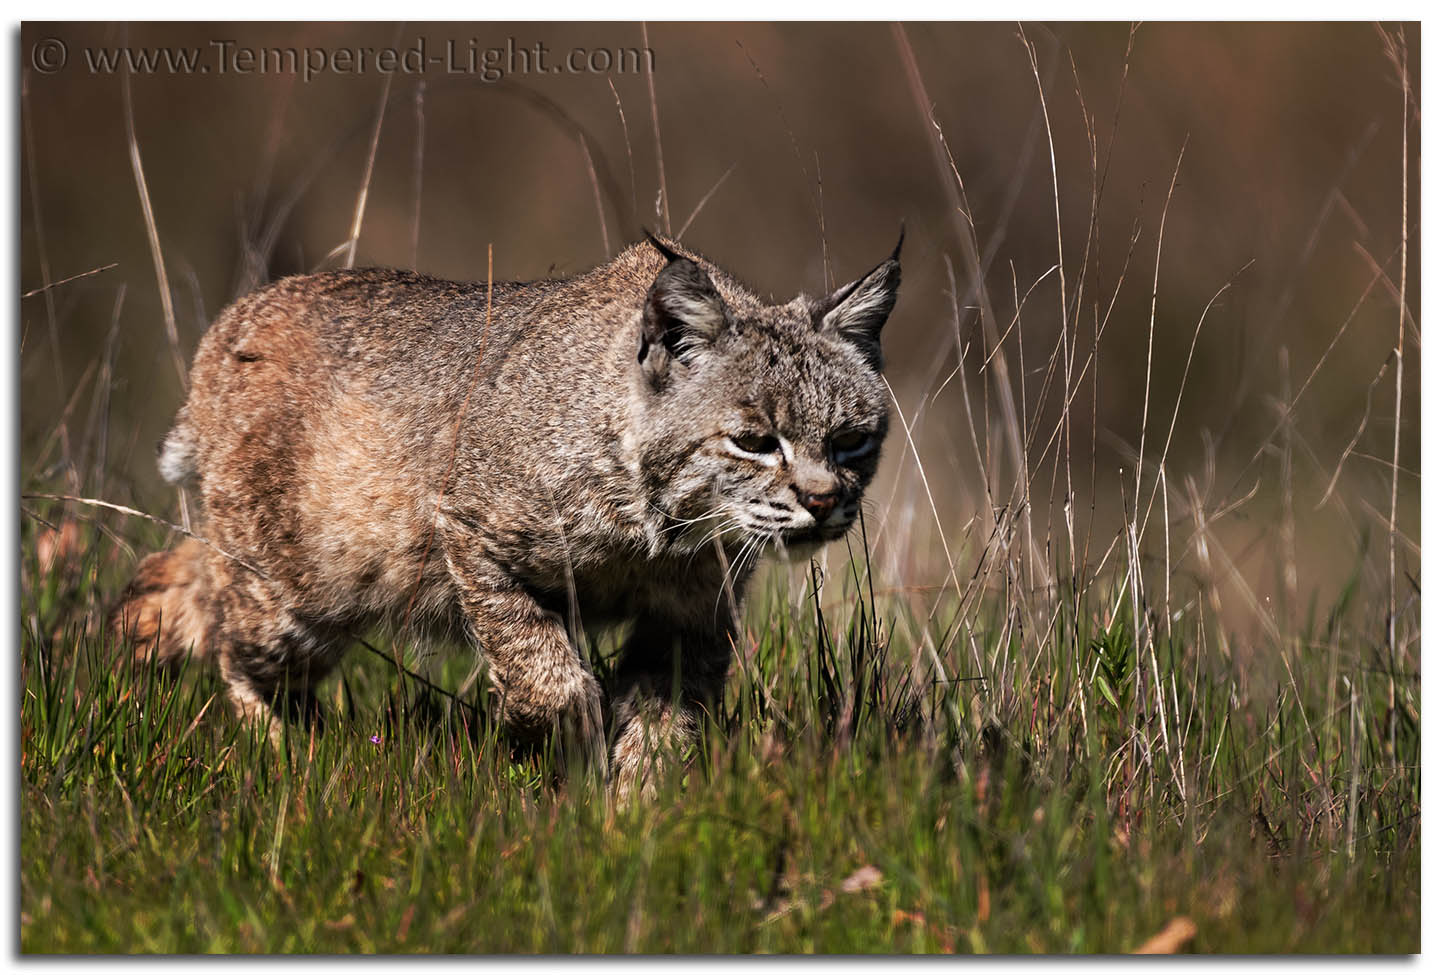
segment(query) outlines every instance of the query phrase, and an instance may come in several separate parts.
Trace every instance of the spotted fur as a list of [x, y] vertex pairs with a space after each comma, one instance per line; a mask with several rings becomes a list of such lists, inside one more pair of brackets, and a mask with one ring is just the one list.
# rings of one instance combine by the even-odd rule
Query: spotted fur
[[612, 696], [611, 772], [622, 793], [646, 787], [646, 769], [695, 739], [704, 711], [724, 689], [735, 632], [734, 612], [758, 557], [767, 551], [808, 552], [850, 528], [888, 428], [878, 337], [899, 287], [899, 254], [830, 296], [767, 304], [709, 261], [671, 241], [632, 245], [605, 265], [569, 279], [497, 284], [449, 282], [395, 270], [332, 271], [284, 279], [239, 300], [219, 315], [196, 352], [190, 394], [160, 452], [163, 475], [198, 487], [209, 546], [192, 541], [146, 559], [112, 615], [112, 625], [169, 661], [191, 651], [217, 660], [236, 712], [272, 727], [336, 665], [356, 630], [387, 621], [407, 636], [467, 634], [485, 657], [503, 718], [521, 735], [558, 732], [600, 766], [607, 764], [601, 688], [575, 649], [575, 627], [633, 623]]

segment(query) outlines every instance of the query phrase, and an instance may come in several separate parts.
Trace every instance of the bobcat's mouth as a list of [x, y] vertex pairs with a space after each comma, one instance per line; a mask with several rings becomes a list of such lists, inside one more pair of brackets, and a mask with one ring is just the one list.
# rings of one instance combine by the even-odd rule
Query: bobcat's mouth
[[817, 523], [798, 511], [778, 503], [772, 503], [769, 508], [787, 511], [786, 516], [771, 510], [748, 509], [739, 521], [744, 529], [758, 540], [765, 540], [789, 558], [800, 558], [808, 556], [821, 546], [845, 536], [854, 524], [858, 506], [853, 500], [830, 514], [824, 521]]
[[780, 533], [781, 542], [785, 548], [790, 549], [794, 547], [810, 546], [814, 547], [840, 539], [847, 534], [853, 523], [853, 519], [848, 518], [838, 523], [828, 522], [803, 528], [786, 530]]

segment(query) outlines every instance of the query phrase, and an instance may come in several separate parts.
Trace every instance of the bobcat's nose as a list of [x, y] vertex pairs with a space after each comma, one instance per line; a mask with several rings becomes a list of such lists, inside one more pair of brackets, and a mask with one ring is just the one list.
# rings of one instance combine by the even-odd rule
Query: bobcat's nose
[[840, 498], [840, 493], [834, 490], [821, 493], [813, 493], [798, 489], [798, 497], [802, 505], [814, 518], [817, 524], [823, 523], [835, 508]]

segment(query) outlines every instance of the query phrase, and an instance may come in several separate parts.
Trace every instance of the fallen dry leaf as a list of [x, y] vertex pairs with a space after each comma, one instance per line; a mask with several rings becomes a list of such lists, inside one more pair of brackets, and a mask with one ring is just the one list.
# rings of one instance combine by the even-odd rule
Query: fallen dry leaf
[[880, 870], [870, 864], [858, 869], [841, 883], [840, 890], [845, 893], [853, 893], [873, 888], [879, 885], [883, 879], [883, 875]]
[[[822, 889], [816, 909], [818, 912], [826, 910], [835, 903], [837, 893], [856, 893], [877, 887], [883, 880], [883, 873], [874, 866], [867, 865], [857, 869], [842, 882], [835, 891], [828, 889]], [[778, 897], [775, 907], [769, 911], [765, 919], [768, 923], [784, 916], [800, 906], [798, 899], [792, 895], [782, 899]], [[760, 902], [757, 908], [765, 909], [768, 902]]]
[[1173, 954], [1179, 951], [1197, 935], [1197, 927], [1192, 920], [1184, 916], [1178, 916], [1169, 921], [1163, 929], [1132, 952], [1134, 954]]
[[76, 522], [72, 520], [66, 520], [59, 526], [59, 530], [47, 527], [38, 532], [35, 545], [41, 574], [47, 574], [58, 564], [67, 564], [79, 554], [83, 546], [80, 530]]

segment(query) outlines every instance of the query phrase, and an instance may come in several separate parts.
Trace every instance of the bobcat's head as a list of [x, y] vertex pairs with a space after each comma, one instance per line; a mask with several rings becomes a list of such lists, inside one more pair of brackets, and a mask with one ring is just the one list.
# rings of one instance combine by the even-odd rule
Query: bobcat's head
[[707, 544], [714, 533], [732, 550], [756, 554], [772, 543], [796, 556], [845, 534], [857, 517], [865, 487], [875, 474], [888, 425], [888, 392], [881, 374], [880, 332], [895, 303], [900, 280], [900, 240], [891, 256], [862, 277], [820, 298], [802, 295], [783, 305], [766, 305], [718, 270], [651, 238], [666, 261], [649, 288], [642, 310], [638, 358], [640, 399], [637, 423], [654, 504], [672, 518], [676, 532], [692, 545]]

